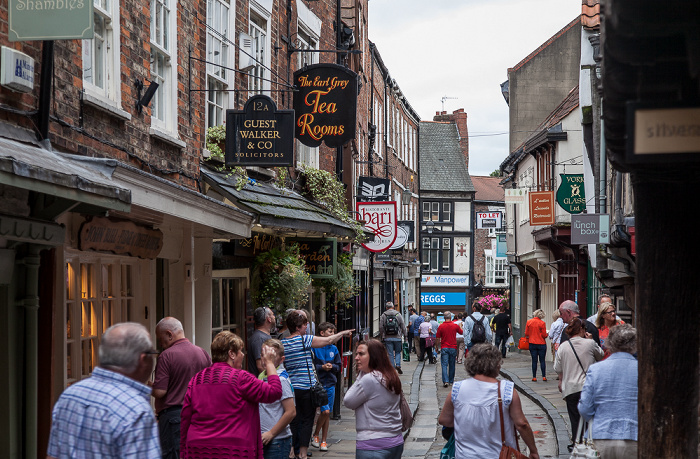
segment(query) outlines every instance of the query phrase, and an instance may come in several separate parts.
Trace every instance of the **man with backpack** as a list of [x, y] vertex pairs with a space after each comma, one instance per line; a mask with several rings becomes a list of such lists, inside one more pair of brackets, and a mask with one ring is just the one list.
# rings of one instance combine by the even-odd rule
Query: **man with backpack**
[[403, 319], [400, 313], [394, 309], [394, 304], [390, 301], [386, 303], [386, 311], [380, 316], [379, 327], [380, 336], [387, 349], [388, 355], [390, 360], [394, 365], [399, 374], [402, 374], [401, 366], [402, 350], [402, 337], [407, 335]]
[[492, 332], [487, 319], [481, 312], [482, 308], [477, 302], [472, 307], [473, 312], [464, 319], [464, 337], [467, 344], [467, 349], [470, 350], [475, 344], [492, 342]]

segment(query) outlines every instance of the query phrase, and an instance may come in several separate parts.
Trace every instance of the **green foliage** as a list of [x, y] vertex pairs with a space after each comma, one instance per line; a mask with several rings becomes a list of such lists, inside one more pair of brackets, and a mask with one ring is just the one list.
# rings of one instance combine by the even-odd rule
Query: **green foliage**
[[497, 169], [491, 173], [490, 176], [491, 177], [500, 177], [501, 175], [500, 169]]
[[298, 247], [292, 246], [283, 249], [274, 248], [257, 256], [253, 267], [251, 291], [253, 303], [255, 307], [265, 306], [270, 308], [278, 314], [289, 308], [300, 308], [308, 299], [308, 289], [311, 284], [310, 274], [306, 270], [304, 259], [300, 256]]
[[278, 167], [274, 169], [276, 173], [275, 180], [275, 184], [278, 188], [283, 189], [287, 188], [286, 187], [286, 183], [288, 175], [288, 171], [286, 167]]
[[347, 210], [345, 195], [345, 187], [343, 183], [338, 180], [334, 174], [323, 170], [311, 168], [304, 168], [301, 172], [306, 180], [306, 187], [312, 199], [326, 208], [338, 219], [352, 226], [356, 234], [355, 240], [358, 242], [363, 242], [367, 239], [362, 231], [362, 226], [354, 219], [350, 215]]
[[217, 126], [208, 127], [206, 137], [206, 149], [210, 151], [213, 158], [223, 160], [225, 155], [224, 151], [221, 148], [221, 146], [225, 140], [226, 136], [226, 129], [225, 125], [217, 125]]
[[360, 289], [353, 276], [352, 255], [343, 253], [338, 256], [337, 271], [337, 276], [333, 279], [314, 279], [313, 283], [317, 290], [323, 290], [327, 296], [327, 304], [330, 304], [330, 299], [334, 296], [336, 304], [344, 303], [360, 293]]

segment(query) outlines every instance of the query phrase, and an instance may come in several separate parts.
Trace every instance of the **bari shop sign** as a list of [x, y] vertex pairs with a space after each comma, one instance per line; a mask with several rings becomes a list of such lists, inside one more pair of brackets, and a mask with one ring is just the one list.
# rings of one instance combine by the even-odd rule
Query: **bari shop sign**
[[79, 244], [80, 250], [92, 250], [113, 252], [118, 255], [128, 255], [141, 258], [155, 259], [161, 251], [163, 243], [163, 235], [161, 231], [142, 226], [129, 221], [118, 221], [107, 218], [98, 217], [84, 223], [80, 229], [79, 238]]
[[226, 133], [225, 162], [227, 166], [293, 166], [293, 130], [292, 126], [294, 115], [293, 110], [277, 110], [275, 103], [267, 95], [257, 95], [250, 98], [246, 103], [243, 110], [226, 110]]
[[359, 214], [358, 219], [365, 222], [365, 228], [374, 233], [374, 240], [362, 244], [363, 247], [372, 252], [382, 252], [390, 248], [395, 242], [397, 235], [396, 202], [393, 201], [385, 202], [357, 202], [356, 207], [357, 213]]
[[348, 141], [355, 138], [356, 128], [357, 88], [357, 74], [342, 66], [334, 64], [316, 64], [304, 68], [294, 73], [294, 82], [298, 91], [294, 93], [295, 131], [295, 137], [302, 143], [310, 147], [317, 147], [323, 142], [332, 147], [341, 146]]

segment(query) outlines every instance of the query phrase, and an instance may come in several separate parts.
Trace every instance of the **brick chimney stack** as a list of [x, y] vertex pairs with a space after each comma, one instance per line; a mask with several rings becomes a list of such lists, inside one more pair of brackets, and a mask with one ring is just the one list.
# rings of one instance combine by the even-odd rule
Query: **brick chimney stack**
[[439, 122], [452, 122], [456, 124], [460, 138], [459, 140], [460, 148], [464, 156], [467, 167], [469, 166], [469, 142], [468, 138], [467, 115], [463, 108], [455, 110], [452, 114], [448, 115], [446, 111], [436, 112], [436, 115], [433, 120]]

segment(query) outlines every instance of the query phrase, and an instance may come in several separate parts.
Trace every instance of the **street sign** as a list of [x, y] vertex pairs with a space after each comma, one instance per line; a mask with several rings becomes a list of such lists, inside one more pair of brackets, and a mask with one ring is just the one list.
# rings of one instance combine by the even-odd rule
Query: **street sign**
[[45, 1], [23, 0], [9, 0], [8, 7], [9, 22], [8, 27], [8, 41], [58, 40], [73, 39], [94, 39], [93, 6], [93, 0], [57, 0]]
[[554, 210], [554, 191], [541, 191], [539, 192], [532, 192], [528, 193], [529, 197], [530, 211], [530, 226], [547, 225], [552, 225], [555, 223]]
[[305, 259], [306, 268], [312, 278], [335, 278], [337, 270], [337, 246], [335, 238], [289, 238], [290, 244], [297, 244], [301, 257]]
[[606, 214], [580, 214], [572, 216], [571, 231], [571, 244], [575, 245], [588, 244], [609, 244], [610, 215]]

